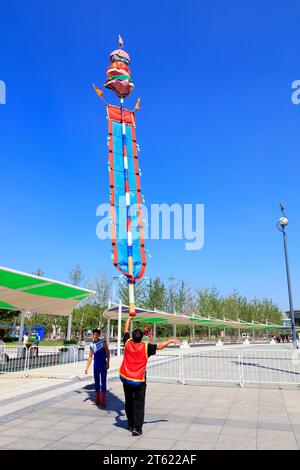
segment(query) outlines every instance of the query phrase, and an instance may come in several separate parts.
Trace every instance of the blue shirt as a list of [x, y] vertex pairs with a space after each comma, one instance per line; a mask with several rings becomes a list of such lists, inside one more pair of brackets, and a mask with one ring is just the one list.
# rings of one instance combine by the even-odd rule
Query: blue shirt
[[96, 342], [92, 342], [90, 346], [90, 350], [92, 351], [94, 358], [94, 367], [97, 368], [102, 368], [106, 366], [106, 361], [107, 355], [104, 346], [106, 344], [106, 340], [104, 339], [100, 339]]

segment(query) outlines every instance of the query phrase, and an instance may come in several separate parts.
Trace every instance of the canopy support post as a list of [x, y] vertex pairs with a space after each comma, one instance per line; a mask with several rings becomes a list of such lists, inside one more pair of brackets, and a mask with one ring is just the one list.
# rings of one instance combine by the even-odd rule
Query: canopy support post
[[72, 321], [72, 315], [71, 313], [68, 317], [68, 321], [67, 334], [67, 340], [70, 340], [71, 338]]
[[[192, 344], [196, 343], [195, 342], [195, 326], [193, 323], [192, 328]], [[193, 319], [194, 317], [194, 312], [193, 314]]]
[[118, 333], [117, 350], [117, 356], [120, 357], [121, 355], [121, 329], [122, 311], [122, 305], [121, 301], [119, 301], [118, 314]]
[[22, 309], [20, 313], [20, 326], [18, 344], [18, 357], [22, 357], [22, 343], [24, 331], [25, 319], [25, 313], [26, 313], [24, 309]]
[[156, 342], [156, 323], [154, 323], [153, 326], [153, 341]]
[[107, 345], [109, 345], [110, 335], [110, 318], [107, 319], [106, 334], [106, 341]]

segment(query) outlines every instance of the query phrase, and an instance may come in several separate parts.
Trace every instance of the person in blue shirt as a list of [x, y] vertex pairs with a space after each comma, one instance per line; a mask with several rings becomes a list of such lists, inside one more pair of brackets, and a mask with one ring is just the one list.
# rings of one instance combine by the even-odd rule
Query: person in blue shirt
[[[96, 398], [94, 402], [95, 406], [100, 404], [104, 407], [106, 407], [106, 386], [107, 370], [109, 369], [110, 353], [107, 345], [106, 340], [101, 337], [101, 331], [98, 329], [93, 329], [93, 341], [90, 346], [90, 352], [87, 363], [85, 371], [86, 375], [88, 372], [88, 370], [94, 356], [94, 375]], [[100, 379], [101, 380], [101, 388], [100, 386]], [[102, 392], [100, 394], [100, 387]]]

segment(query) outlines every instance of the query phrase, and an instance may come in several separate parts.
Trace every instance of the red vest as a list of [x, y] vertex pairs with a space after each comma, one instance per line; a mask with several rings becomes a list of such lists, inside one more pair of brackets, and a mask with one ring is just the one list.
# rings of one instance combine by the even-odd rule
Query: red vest
[[148, 359], [147, 348], [148, 350], [148, 344], [143, 342], [137, 343], [133, 342], [132, 337], [126, 341], [125, 345], [123, 361], [119, 370], [119, 374], [124, 378], [131, 381], [136, 382], [145, 382], [145, 371]]

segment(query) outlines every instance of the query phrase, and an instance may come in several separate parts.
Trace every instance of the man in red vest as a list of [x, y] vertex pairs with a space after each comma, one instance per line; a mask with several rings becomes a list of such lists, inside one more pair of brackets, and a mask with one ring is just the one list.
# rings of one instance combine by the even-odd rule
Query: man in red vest
[[142, 434], [142, 428], [144, 420], [146, 384], [146, 366], [149, 357], [170, 344], [180, 344], [180, 340], [173, 338], [158, 344], [146, 343], [142, 341], [143, 335], [143, 331], [140, 329], [133, 330], [131, 339], [129, 332], [132, 317], [130, 316], [125, 323], [123, 342], [124, 340], [124, 354], [123, 361], [119, 370], [120, 379], [122, 380], [125, 396], [125, 409], [128, 421], [128, 429], [134, 437]]

